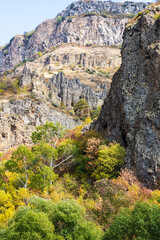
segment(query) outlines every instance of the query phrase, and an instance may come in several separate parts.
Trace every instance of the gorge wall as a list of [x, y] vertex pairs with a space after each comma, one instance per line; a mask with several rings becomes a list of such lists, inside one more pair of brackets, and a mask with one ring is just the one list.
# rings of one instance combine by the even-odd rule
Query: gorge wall
[[17, 147], [22, 144], [31, 145], [32, 143], [30, 136], [33, 131], [35, 130], [35, 126], [38, 126], [46, 123], [47, 121], [52, 122], [59, 122], [67, 128], [70, 129], [75, 128], [76, 126], [81, 124], [80, 121], [74, 119], [70, 116], [50, 107], [48, 104], [41, 100], [21, 99], [17, 100], [13, 100], [6, 102], [0, 104], [1, 111], [0, 112], [0, 152], [4, 152], [10, 148]]
[[124, 40], [122, 48], [122, 64], [120, 68], [114, 76], [110, 91], [105, 101], [100, 115], [97, 121], [93, 123], [93, 128], [103, 133], [104, 136], [110, 140], [118, 141], [126, 147], [126, 166], [134, 170], [141, 181], [149, 187], [158, 184], [160, 177], [160, 6], [158, 5], [153, 7], [149, 7], [133, 21], [127, 25], [124, 34]]
[[[27, 59], [34, 59], [34, 58], [38, 52], [43, 52], [47, 49], [62, 43], [75, 43], [81, 45], [91, 44], [100, 45], [118, 45], [118, 46], [122, 44], [122, 37], [125, 25], [128, 20], [128, 14], [134, 14], [144, 9], [148, 5], [144, 3], [127, 3], [123, 4], [108, 2], [96, 2], [92, 1], [86, 2], [77, 1], [69, 6], [66, 10], [63, 11], [57, 16], [61, 19], [55, 18], [51, 20], [47, 20], [40, 24], [34, 31], [29, 33], [25, 35], [18, 35], [14, 37], [10, 40], [10, 43], [3, 47], [0, 52], [0, 74], [7, 70], [13, 69], [15, 65]], [[123, 14], [119, 15], [116, 14]]]

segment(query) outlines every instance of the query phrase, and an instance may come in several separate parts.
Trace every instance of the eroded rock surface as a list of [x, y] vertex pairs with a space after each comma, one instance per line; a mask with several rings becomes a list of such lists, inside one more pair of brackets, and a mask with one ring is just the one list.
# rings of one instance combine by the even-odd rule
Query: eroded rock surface
[[[124, 29], [125, 25], [128, 21], [128, 17], [124, 14], [129, 13], [136, 13], [142, 10], [146, 7], [146, 3], [127, 3], [123, 4], [108, 2], [93, 2], [95, 1], [83, 2], [79, 1], [74, 3], [74, 6], [71, 4], [66, 10], [59, 14], [59, 16], [64, 17], [63, 21], [57, 23], [57, 17], [51, 20], [47, 20], [40, 24], [34, 31], [27, 35], [19, 35], [12, 38], [9, 44], [6, 45], [0, 52], [0, 74], [7, 70], [13, 69], [15, 65], [20, 63], [26, 59], [33, 59], [38, 52], [43, 52], [47, 49], [61, 43], [75, 43], [81, 45], [85, 45], [89, 43], [99, 45], [121, 45], [122, 41], [122, 36]], [[94, 11], [97, 15], [91, 15], [85, 16], [84, 13], [89, 13]], [[109, 12], [114, 15], [112, 18], [103, 13]], [[120, 13], [125, 15], [119, 16], [115, 14], [120, 14]]]
[[75, 121], [72, 117], [52, 108], [42, 101], [34, 101], [30, 99], [24, 100], [15, 100], [5, 103], [1, 103], [0, 106], [1, 110], [0, 115], [0, 151], [5, 151], [13, 147], [16, 147], [22, 144], [30, 145], [32, 143], [30, 138], [31, 134], [35, 129], [35, 126], [38, 126], [44, 124], [48, 121], [54, 122], [59, 122], [65, 126], [66, 128], [71, 129], [81, 124], [79, 121]]
[[126, 166], [135, 170], [136, 173], [140, 180], [150, 187], [157, 184], [160, 178], [160, 20], [155, 17], [160, 15], [160, 6], [156, 6], [152, 8], [150, 6], [141, 16], [132, 23], [127, 25], [124, 34], [124, 40], [122, 50], [122, 65], [114, 77], [110, 91], [105, 101], [99, 118], [93, 125], [94, 129], [102, 132], [105, 137], [122, 143], [126, 148]]

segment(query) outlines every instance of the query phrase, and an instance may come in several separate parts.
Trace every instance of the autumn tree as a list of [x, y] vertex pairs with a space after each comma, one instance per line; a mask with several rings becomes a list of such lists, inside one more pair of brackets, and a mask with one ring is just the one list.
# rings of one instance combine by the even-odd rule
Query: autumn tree
[[26, 146], [22, 145], [20, 146], [19, 146], [17, 150], [13, 152], [11, 159], [11, 160], [8, 161], [5, 166], [6, 166], [6, 169], [17, 173], [17, 176], [19, 180], [22, 184], [24, 188], [27, 188], [27, 186], [29, 178], [30, 170], [31, 170], [33, 165], [34, 155]]
[[[53, 163], [57, 155], [57, 151], [55, 150], [57, 146], [58, 140], [64, 135], [65, 131], [65, 129], [60, 123], [56, 122], [56, 123], [51, 122], [47, 122], [44, 125], [36, 127], [36, 131], [33, 132], [31, 138], [34, 144], [42, 144], [46, 143], [47, 144], [43, 145], [43, 152], [47, 152], [47, 158], [50, 159], [50, 165], [51, 169], [53, 167]], [[49, 148], [50, 147], [46, 145], [50, 145], [51, 146], [49, 150]], [[42, 154], [43, 156], [44, 158], [44, 154]], [[46, 148], [48, 149], [45, 149]]]

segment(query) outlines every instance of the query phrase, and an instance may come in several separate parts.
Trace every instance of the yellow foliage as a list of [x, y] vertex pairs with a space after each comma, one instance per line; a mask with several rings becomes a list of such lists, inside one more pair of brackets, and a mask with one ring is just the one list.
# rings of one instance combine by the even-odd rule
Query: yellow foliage
[[156, 191], [152, 191], [151, 195], [153, 199], [155, 199], [160, 198], [160, 190], [154, 190]]
[[5, 193], [5, 191], [1, 190], [0, 191], [0, 227], [4, 227], [12, 216], [13, 216], [15, 209], [14, 204], [13, 206], [13, 201], [12, 197], [9, 193]]
[[89, 117], [87, 117], [84, 122], [84, 125], [86, 125], [92, 122], [92, 119]]

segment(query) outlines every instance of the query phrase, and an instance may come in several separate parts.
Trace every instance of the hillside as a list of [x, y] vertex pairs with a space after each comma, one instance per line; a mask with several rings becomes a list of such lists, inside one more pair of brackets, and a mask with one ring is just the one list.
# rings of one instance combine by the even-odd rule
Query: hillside
[[57, 17], [51, 20], [47, 20], [42, 23], [34, 30], [24, 35], [20, 35], [13, 37], [10, 41], [10, 43], [3, 47], [3, 48], [0, 52], [0, 74], [7, 70], [13, 69], [15, 65], [24, 61], [34, 59], [38, 52], [44, 52], [45, 50], [62, 43], [75, 43], [81, 45], [91, 44], [96, 45], [105, 45], [109, 46], [114, 45], [120, 46], [122, 43], [122, 37], [125, 25], [130, 17], [142, 10], [147, 6], [145, 3], [133, 3], [127, 2], [123, 4], [108, 2], [97, 2], [91, 1], [85, 2], [77, 1], [69, 6], [66, 10], [62, 11]]

